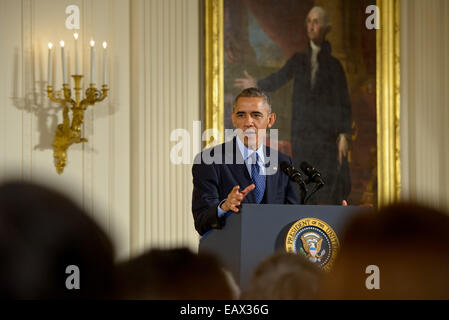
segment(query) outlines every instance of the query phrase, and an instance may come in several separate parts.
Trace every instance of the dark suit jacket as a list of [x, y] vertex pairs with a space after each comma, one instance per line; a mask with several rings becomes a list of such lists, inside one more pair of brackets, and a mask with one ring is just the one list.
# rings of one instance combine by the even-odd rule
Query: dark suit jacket
[[[234, 186], [239, 185], [242, 190], [253, 183], [236, 142], [236, 138], [228, 142], [206, 150], [196, 156], [194, 164], [192, 168], [193, 182], [192, 209], [196, 230], [202, 235], [211, 229], [219, 229], [223, 227], [225, 222], [225, 218], [219, 219], [217, 207], [222, 200], [226, 199]], [[292, 162], [290, 158], [284, 154], [270, 148], [265, 148], [265, 160], [272, 160], [266, 170], [267, 173], [274, 172], [274, 174], [266, 176], [266, 189], [262, 203], [273, 204], [298, 204], [299, 202], [297, 186], [280, 169], [280, 163], [285, 161], [291, 164]], [[254, 192], [250, 192], [245, 198], [242, 203], [256, 203]], [[219, 161], [209, 164], [207, 157], [213, 157]], [[273, 160], [274, 153], [277, 153], [277, 161]]]

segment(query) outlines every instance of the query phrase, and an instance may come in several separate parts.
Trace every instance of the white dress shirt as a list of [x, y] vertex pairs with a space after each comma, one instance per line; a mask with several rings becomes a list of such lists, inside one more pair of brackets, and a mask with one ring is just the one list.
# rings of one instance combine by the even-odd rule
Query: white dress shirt
[[312, 88], [315, 86], [316, 76], [319, 66], [318, 60], [317, 58], [319, 53], [321, 49], [321, 47], [317, 46], [312, 40], [310, 43], [312, 51], [311, 60], [311, 84]]

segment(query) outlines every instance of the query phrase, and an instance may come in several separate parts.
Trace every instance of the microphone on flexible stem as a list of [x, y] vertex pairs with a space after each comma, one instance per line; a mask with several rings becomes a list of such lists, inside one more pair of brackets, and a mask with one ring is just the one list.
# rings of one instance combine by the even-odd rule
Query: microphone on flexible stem
[[299, 170], [295, 169], [291, 164], [285, 161], [280, 164], [280, 166], [282, 171], [293, 181], [297, 183], [300, 187], [301, 192], [300, 193], [300, 203], [303, 204], [305, 203], [305, 197], [307, 193], [307, 190], [306, 185]]
[[315, 193], [321, 188], [323, 187], [325, 183], [321, 176], [321, 173], [311, 165], [304, 161], [300, 164], [301, 171], [302, 170], [308, 178], [306, 182], [307, 184], [312, 183], [312, 182], [316, 184], [315, 188], [305, 201], [307, 200]]

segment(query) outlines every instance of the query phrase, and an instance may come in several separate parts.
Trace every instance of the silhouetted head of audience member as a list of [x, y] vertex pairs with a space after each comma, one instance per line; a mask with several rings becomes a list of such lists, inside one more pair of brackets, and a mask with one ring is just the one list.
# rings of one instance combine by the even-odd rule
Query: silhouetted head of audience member
[[307, 260], [302, 255], [290, 253], [279, 252], [271, 256], [260, 263], [254, 271], [247, 291], [243, 293], [242, 299], [259, 300], [304, 300], [315, 299], [319, 288], [322, 271], [316, 266]]
[[392, 205], [376, 211], [358, 215], [350, 222], [342, 238], [341, 251], [332, 273], [324, 281], [320, 297], [327, 299], [449, 299], [449, 216], [442, 212], [415, 204], [400, 203]]
[[213, 256], [204, 254], [198, 255], [185, 248], [165, 250], [154, 249], [128, 261], [120, 263], [117, 268], [118, 278], [118, 290], [121, 294], [120, 298], [129, 299], [150, 299], [171, 300], [176, 299], [180, 300], [201, 299], [233, 299], [233, 293], [229, 282], [227, 276], [216, 259]]
[[13, 299], [87, 299], [108, 298], [112, 292], [114, 280], [114, 253], [112, 244], [104, 232], [73, 202], [59, 193], [44, 187], [29, 183], [11, 182], [0, 185], [0, 298]]

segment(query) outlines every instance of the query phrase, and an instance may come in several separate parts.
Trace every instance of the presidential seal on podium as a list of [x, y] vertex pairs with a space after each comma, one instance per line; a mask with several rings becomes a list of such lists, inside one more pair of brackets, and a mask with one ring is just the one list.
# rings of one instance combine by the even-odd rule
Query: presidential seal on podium
[[333, 229], [326, 223], [320, 219], [312, 218], [304, 218], [293, 224], [288, 231], [285, 240], [285, 248], [287, 252], [302, 254], [310, 261], [326, 271], [330, 271], [338, 253], [340, 244], [337, 236]]

